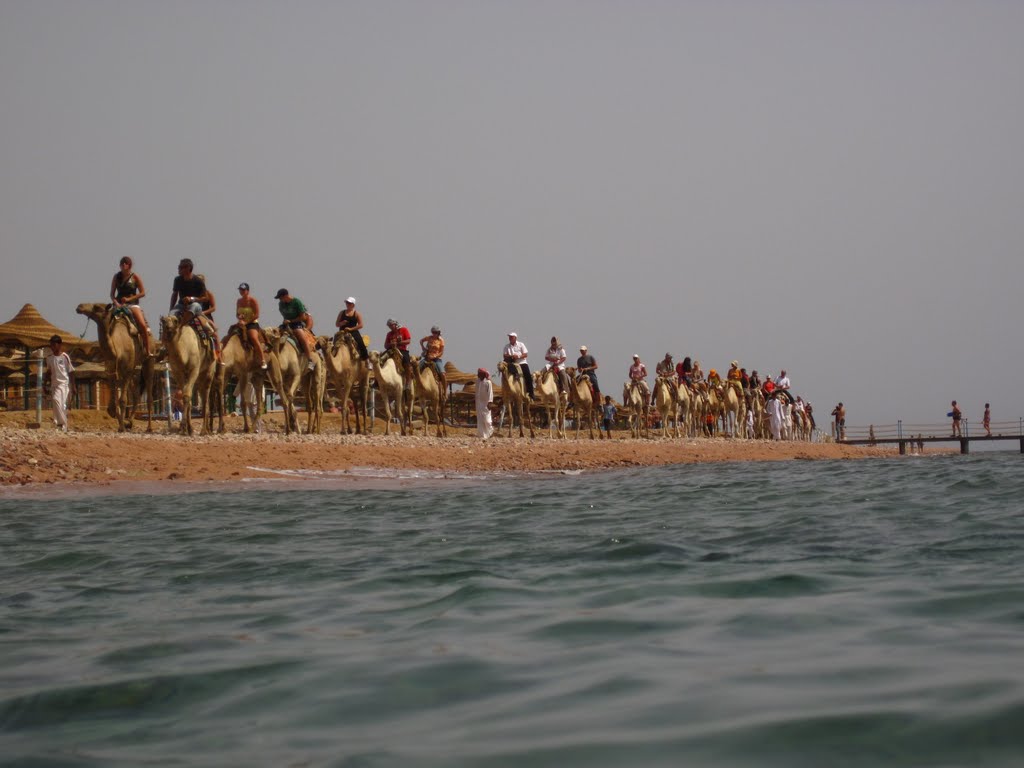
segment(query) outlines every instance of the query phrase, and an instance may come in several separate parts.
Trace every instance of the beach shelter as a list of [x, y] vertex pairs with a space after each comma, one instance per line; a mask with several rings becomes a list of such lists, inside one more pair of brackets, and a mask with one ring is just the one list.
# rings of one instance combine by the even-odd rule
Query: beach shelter
[[[48, 346], [50, 338], [55, 334], [61, 336], [66, 349], [91, 347], [93, 343], [65, 330], [58, 328], [44, 318], [32, 304], [25, 304], [13, 318], [5, 323], [0, 324], [0, 345], [13, 345], [21, 347], [25, 351], [24, 364], [25, 382], [30, 381], [30, 352], [35, 349]], [[27, 385], [24, 389], [25, 410], [29, 408], [29, 389]]]

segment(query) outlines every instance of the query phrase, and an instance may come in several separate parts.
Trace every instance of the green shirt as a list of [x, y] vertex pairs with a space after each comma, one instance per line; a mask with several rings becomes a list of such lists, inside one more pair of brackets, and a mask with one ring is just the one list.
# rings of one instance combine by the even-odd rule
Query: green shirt
[[293, 297], [290, 302], [279, 301], [279, 310], [282, 316], [285, 320], [290, 322], [302, 319], [303, 315], [308, 311], [301, 300]]

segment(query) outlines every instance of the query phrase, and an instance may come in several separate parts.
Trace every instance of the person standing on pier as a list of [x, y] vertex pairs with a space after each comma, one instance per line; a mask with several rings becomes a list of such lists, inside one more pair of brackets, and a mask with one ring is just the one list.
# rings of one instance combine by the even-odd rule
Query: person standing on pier
[[836, 440], [845, 440], [845, 409], [842, 402], [839, 402], [833, 410], [831, 414], [834, 418], [834, 432]]
[[990, 404], [986, 402], [985, 406], [983, 418], [983, 426], [986, 433], [986, 437], [992, 437], [990, 426], [991, 421], [990, 410]]
[[962, 411], [957, 405], [957, 401], [953, 400], [951, 404], [953, 408], [949, 414], [952, 419], [952, 437], [962, 437], [961, 427]]

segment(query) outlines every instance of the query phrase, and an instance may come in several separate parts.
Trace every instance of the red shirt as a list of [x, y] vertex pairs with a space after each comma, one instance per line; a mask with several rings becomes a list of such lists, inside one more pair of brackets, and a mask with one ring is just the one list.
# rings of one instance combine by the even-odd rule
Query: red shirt
[[385, 339], [385, 348], [389, 349], [396, 345], [401, 351], [407, 351], [411, 340], [411, 335], [408, 329], [403, 326], [397, 329], [388, 332]]

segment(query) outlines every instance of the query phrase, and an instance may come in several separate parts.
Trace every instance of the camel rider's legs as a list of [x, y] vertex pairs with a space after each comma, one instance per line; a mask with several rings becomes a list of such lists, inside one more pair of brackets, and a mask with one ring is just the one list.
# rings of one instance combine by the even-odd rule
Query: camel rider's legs
[[368, 360], [369, 355], [361, 332], [359, 331], [351, 330], [350, 333], [356, 345], [359, 355], [362, 360]]
[[222, 364], [220, 342], [216, 328], [212, 321], [205, 315], [199, 314], [198, 319], [199, 323], [212, 341], [215, 358], [218, 364]]
[[524, 382], [524, 386], [528, 396], [532, 400], [536, 399], [534, 392], [534, 385], [532, 373], [530, 371], [527, 363], [520, 363], [519, 365], [522, 371]]
[[304, 331], [300, 330], [298, 334], [305, 353], [308, 359], [307, 370], [310, 371], [314, 371], [316, 367], [317, 357], [317, 351], [314, 345], [311, 341], [309, 337]]
[[570, 391], [568, 376], [564, 368], [559, 367], [556, 370], [558, 377], [560, 391], [567, 393]]
[[128, 307], [131, 312], [141, 337], [145, 354], [148, 356], [152, 356], [151, 343], [151, 336], [149, 330], [148, 325], [140, 305], [136, 304]]
[[264, 370], [267, 368], [264, 349], [260, 339], [258, 324], [254, 322], [246, 324], [246, 333], [251, 345], [255, 351], [258, 359], [259, 367]]

